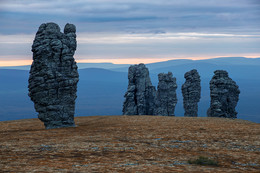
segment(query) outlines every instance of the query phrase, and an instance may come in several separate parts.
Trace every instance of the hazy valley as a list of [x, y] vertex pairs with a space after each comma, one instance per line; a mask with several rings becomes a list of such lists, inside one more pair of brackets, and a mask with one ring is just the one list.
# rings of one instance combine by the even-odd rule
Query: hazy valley
[[[176, 78], [178, 86], [177, 91], [178, 101], [175, 112], [176, 116], [183, 116], [184, 112], [182, 105], [181, 85], [184, 83], [184, 73], [192, 69], [196, 68], [201, 76], [202, 96], [199, 105], [199, 116], [204, 117], [209, 106], [210, 101], [209, 92], [209, 82], [215, 70], [220, 69], [227, 70], [231, 78], [239, 85], [241, 92], [237, 108], [239, 119], [249, 120], [260, 123], [260, 109], [259, 105], [260, 99], [260, 80], [259, 76], [260, 72], [260, 58], [251, 59], [235, 57], [231, 58], [221, 58], [195, 61], [189, 60], [175, 60], [149, 64], [146, 65], [149, 69], [152, 82], [154, 86], [157, 86], [158, 80], [157, 74], [161, 72], [166, 72], [171, 71]], [[106, 63], [79, 63], [80, 80], [78, 86], [78, 97], [76, 101], [76, 116], [111, 115], [121, 115], [122, 111], [123, 97], [128, 85], [127, 72], [129, 65], [121, 65]], [[0, 114], [0, 121], [30, 118], [36, 118], [37, 116], [32, 103], [27, 95], [28, 91], [27, 89], [29, 72], [29, 66], [0, 68], [0, 105], [1, 103]]]

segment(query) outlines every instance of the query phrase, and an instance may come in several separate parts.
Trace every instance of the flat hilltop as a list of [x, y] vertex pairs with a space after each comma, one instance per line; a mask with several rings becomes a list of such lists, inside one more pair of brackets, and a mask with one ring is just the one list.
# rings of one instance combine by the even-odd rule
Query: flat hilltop
[[260, 172], [260, 124], [242, 120], [236, 120], [220, 118], [201, 118], [179, 117], [145, 116], [92, 116], [88, 117], [76, 117], [75, 120], [77, 127], [46, 130], [40, 120], [36, 119], [31, 119], [0, 122], [0, 170], [4, 172], [112, 172]]

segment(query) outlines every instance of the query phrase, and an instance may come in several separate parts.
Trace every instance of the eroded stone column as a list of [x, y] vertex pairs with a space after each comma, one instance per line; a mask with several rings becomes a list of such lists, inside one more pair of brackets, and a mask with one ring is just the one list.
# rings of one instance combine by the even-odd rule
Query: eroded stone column
[[228, 76], [228, 72], [223, 70], [216, 70], [213, 77], [210, 82], [210, 96], [211, 98], [210, 107], [207, 112], [208, 117], [216, 117], [233, 118], [237, 118], [237, 113], [235, 109], [236, 106], [238, 102], [239, 98], [240, 91], [238, 86], [235, 81], [234, 81]]
[[77, 47], [76, 36], [76, 27], [72, 24], [65, 24], [64, 33], [60, 32], [60, 27], [54, 23], [44, 23], [39, 28], [37, 32], [32, 46], [33, 60], [31, 67], [29, 79], [29, 95], [34, 104], [35, 109], [38, 113], [38, 118], [44, 122], [46, 129], [75, 126], [74, 121], [75, 104], [77, 88], [77, 85], [79, 78], [76, 62], [73, 56]]
[[193, 117], [197, 117], [198, 115], [198, 102], [200, 101], [201, 95], [201, 87], [200, 82], [201, 82], [199, 73], [198, 73], [196, 69], [193, 69], [192, 71], [186, 72], [184, 76], [186, 80], [184, 84], [182, 86], [183, 104], [183, 106], [185, 111], [184, 116]]
[[146, 68], [144, 64], [141, 64], [137, 65], [132, 65], [129, 67], [128, 74], [128, 82], [129, 80], [127, 92], [124, 94], [125, 100], [123, 106], [123, 115], [153, 115], [154, 113], [154, 106], [155, 92], [155, 88], [152, 84], [150, 78], [148, 68]]
[[175, 111], [175, 107], [177, 103], [177, 99], [176, 90], [177, 88], [176, 79], [171, 72], [168, 72], [168, 74], [162, 73], [158, 74], [158, 79], [159, 81], [156, 94], [156, 104], [155, 115], [170, 116], [175, 116], [174, 111]]

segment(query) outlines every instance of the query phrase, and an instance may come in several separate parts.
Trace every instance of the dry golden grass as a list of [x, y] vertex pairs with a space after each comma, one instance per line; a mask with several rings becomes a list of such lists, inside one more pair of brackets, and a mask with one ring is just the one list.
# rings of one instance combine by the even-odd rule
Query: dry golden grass
[[[68, 128], [45, 130], [43, 124], [37, 119], [0, 122], [0, 172], [113, 172], [260, 172], [260, 124], [250, 122], [241, 120], [235, 120], [216, 118], [197, 118], [175, 117], [147, 116], [95, 116], [91, 117], [79, 117], [75, 118], [77, 128]], [[219, 166], [205, 166], [188, 164], [188, 160], [194, 160], [200, 156], [203, 156], [218, 162]]]

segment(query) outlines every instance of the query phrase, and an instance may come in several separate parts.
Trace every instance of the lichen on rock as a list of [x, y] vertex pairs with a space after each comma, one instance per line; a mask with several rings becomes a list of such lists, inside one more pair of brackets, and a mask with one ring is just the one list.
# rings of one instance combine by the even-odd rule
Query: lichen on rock
[[234, 81], [228, 76], [228, 72], [223, 70], [216, 70], [210, 82], [210, 96], [211, 98], [210, 107], [207, 112], [208, 117], [216, 117], [233, 118], [237, 118], [237, 113], [235, 109], [236, 106], [239, 99], [239, 97], [240, 91], [238, 86], [235, 81]]
[[60, 32], [60, 27], [54, 23], [44, 23], [39, 28], [37, 32], [32, 46], [33, 58], [33, 62], [31, 66], [29, 80], [29, 95], [34, 104], [35, 109], [38, 113], [38, 118], [44, 122], [46, 129], [75, 126], [74, 121], [75, 104], [77, 88], [79, 77], [76, 63], [73, 56], [77, 47], [76, 36], [76, 27], [72, 24], [65, 24], [64, 33]]

